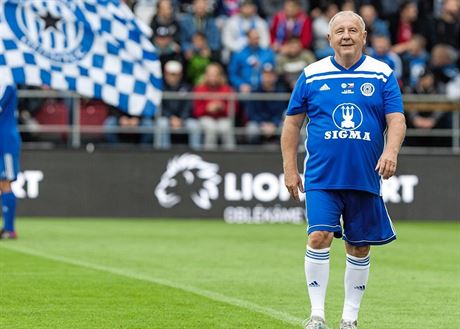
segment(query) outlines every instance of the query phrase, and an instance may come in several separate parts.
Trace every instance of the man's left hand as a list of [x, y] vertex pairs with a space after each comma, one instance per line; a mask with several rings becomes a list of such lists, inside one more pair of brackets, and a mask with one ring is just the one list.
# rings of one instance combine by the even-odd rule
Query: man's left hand
[[392, 152], [387, 150], [384, 150], [384, 151], [379, 159], [375, 168], [375, 170], [384, 178], [382, 179], [387, 179], [391, 177], [395, 174], [397, 166], [397, 153]]

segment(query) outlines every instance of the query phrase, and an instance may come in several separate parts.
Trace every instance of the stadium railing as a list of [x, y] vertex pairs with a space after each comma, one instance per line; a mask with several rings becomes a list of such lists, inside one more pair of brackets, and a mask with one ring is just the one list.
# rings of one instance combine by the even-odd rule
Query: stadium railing
[[[82, 97], [72, 92], [48, 90], [19, 90], [19, 98], [33, 98], [56, 99], [68, 98], [72, 100], [72, 109], [68, 125], [50, 125], [42, 124], [31, 127], [23, 124], [19, 125], [19, 130], [23, 133], [31, 133], [38, 135], [47, 133], [68, 134], [69, 146], [76, 149], [80, 148], [82, 144], [82, 135], [88, 134], [121, 133], [151, 133], [155, 136], [157, 132], [156, 128], [134, 127], [114, 127], [108, 128], [100, 125], [96, 126], [80, 125], [80, 101]], [[453, 153], [460, 154], [460, 100], [452, 100], [441, 94], [431, 95], [423, 95], [403, 94], [405, 112], [414, 111], [420, 112], [429, 111], [452, 112], [452, 127], [448, 129], [407, 129], [407, 137], [447, 137], [451, 139], [451, 146], [447, 150]], [[230, 115], [235, 121], [237, 102], [258, 100], [269, 101], [289, 100], [290, 93], [254, 93], [246, 94], [242, 93], [226, 94], [203, 93], [197, 94], [191, 92], [187, 93], [163, 92], [163, 99], [224, 99], [230, 101]], [[245, 134], [245, 127], [234, 127], [234, 134], [241, 136]], [[417, 150], [421, 147], [405, 147], [405, 151]], [[174, 133], [186, 133], [185, 129], [174, 130]], [[154, 137], [153, 148], [159, 147], [154, 141], [159, 139]], [[156, 116], [161, 116], [161, 108], [157, 111]], [[278, 129], [278, 135], [282, 129]]]

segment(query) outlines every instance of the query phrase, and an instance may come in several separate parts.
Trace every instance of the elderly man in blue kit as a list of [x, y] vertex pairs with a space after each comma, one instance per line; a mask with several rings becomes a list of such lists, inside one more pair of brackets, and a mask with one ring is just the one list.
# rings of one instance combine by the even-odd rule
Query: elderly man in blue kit
[[[394, 74], [388, 65], [363, 54], [366, 37], [365, 23], [360, 16], [350, 11], [343, 11], [335, 15], [330, 21], [328, 39], [336, 54], [307, 66], [299, 78], [292, 93], [283, 128], [281, 142], [286, 186], [294, 199], [299, 200], [299, 193], [306, 191], [306, 211], [308, 223], [308, 241], [305, 259], [305, 270], [311, 306], [311, 315], [305, 325], [306, 329], [326, 329], [324, 305], [329, 275], [329, 253], [333, 238], [342, 238], [345, 242], [346, 253], [345, 288], [345, 298], [340, 329], [354, 329], [358, 326], [357, 322], [360, 305], [367, 283], [370, 265], [370, 246], [389, 243], [397, 237], [381, 196], [381, 181], [394, 175], [397, 165], [397, 158], [406, 130], [401, 94]], [[300, 130], [308, 116], [305, 168], [305, 190], [298, 172], [297, 153]]]

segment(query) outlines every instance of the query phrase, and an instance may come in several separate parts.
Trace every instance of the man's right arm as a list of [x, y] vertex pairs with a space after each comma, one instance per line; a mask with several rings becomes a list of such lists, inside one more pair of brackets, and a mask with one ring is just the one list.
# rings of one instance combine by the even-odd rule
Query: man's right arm
[[300, 114], [286, 116], [283, 126], [281, 138], [281, 146], [283, 161], [283, 165], [285, 184], [292, 198], [300, 202], [299, 194], [299, 190], [302, 194], [304, 191], [302, 181], [298, 171], [297, 160], [297, 155], [299, 142], [300, 130], [304, 122], [306, 115], [305, 113], [298, 113]]

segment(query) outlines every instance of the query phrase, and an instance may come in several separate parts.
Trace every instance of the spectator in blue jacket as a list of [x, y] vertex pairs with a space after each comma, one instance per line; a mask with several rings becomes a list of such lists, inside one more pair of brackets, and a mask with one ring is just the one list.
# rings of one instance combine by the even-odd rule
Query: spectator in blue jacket
[[392, 51], [391, 46], [391, 42], [389, 37], [385, 35], [374, 34], [371, 41], [371, 47], [367, 49], [367, 54], [378, 60], [379, 60], [387, 64], [393, 70], [396, 77], [399, 81], [402, 75], [402, 63], [400, 57], [396, 53]]
[[[246, 125], [246, 134], [248, 142], [253, 144], [265, 141], [269, 142], [273, 140], [278, 130], [285, 110], [287, 106], [287, 101], [274, 101], [258, 100], [254, 101], [248, 102], [245, 111], [246, 117], [248, 121]], [[259, 93], [279, 93], [286, 92], [285, 86], [279, 82], [278, 76], [273, 65], [267, 62], [263, 67], [263, 70], [261, 78], [261, 86], [255, 91]]]
[[192, 13], [183, 15], [181, 22], [181, 44], [185, 59], [188, 60], [192, 57], [193, 53], [192, 38], [198, 32], [203, 33], [206, 37], [209, 48], [214, 55], [219, 55], [221, 46], [220, 32], [216, 24], [215, 19], [208, 14], [208, 0], [194, 0], [193, 2]]
[[239, 52], [235, 53], [231, 60], [228, 68], [229, 78], [232, 85], [238, 92], [247, 93], [256, 90], [260, 87], [262, 69], [265, 64], [271, 64], [274, 68], [275, 64], [275, 54], [271, 48], [261, 48], [260, 43], [259, 32], [255, 29], [248, 30], [248, 45]]

